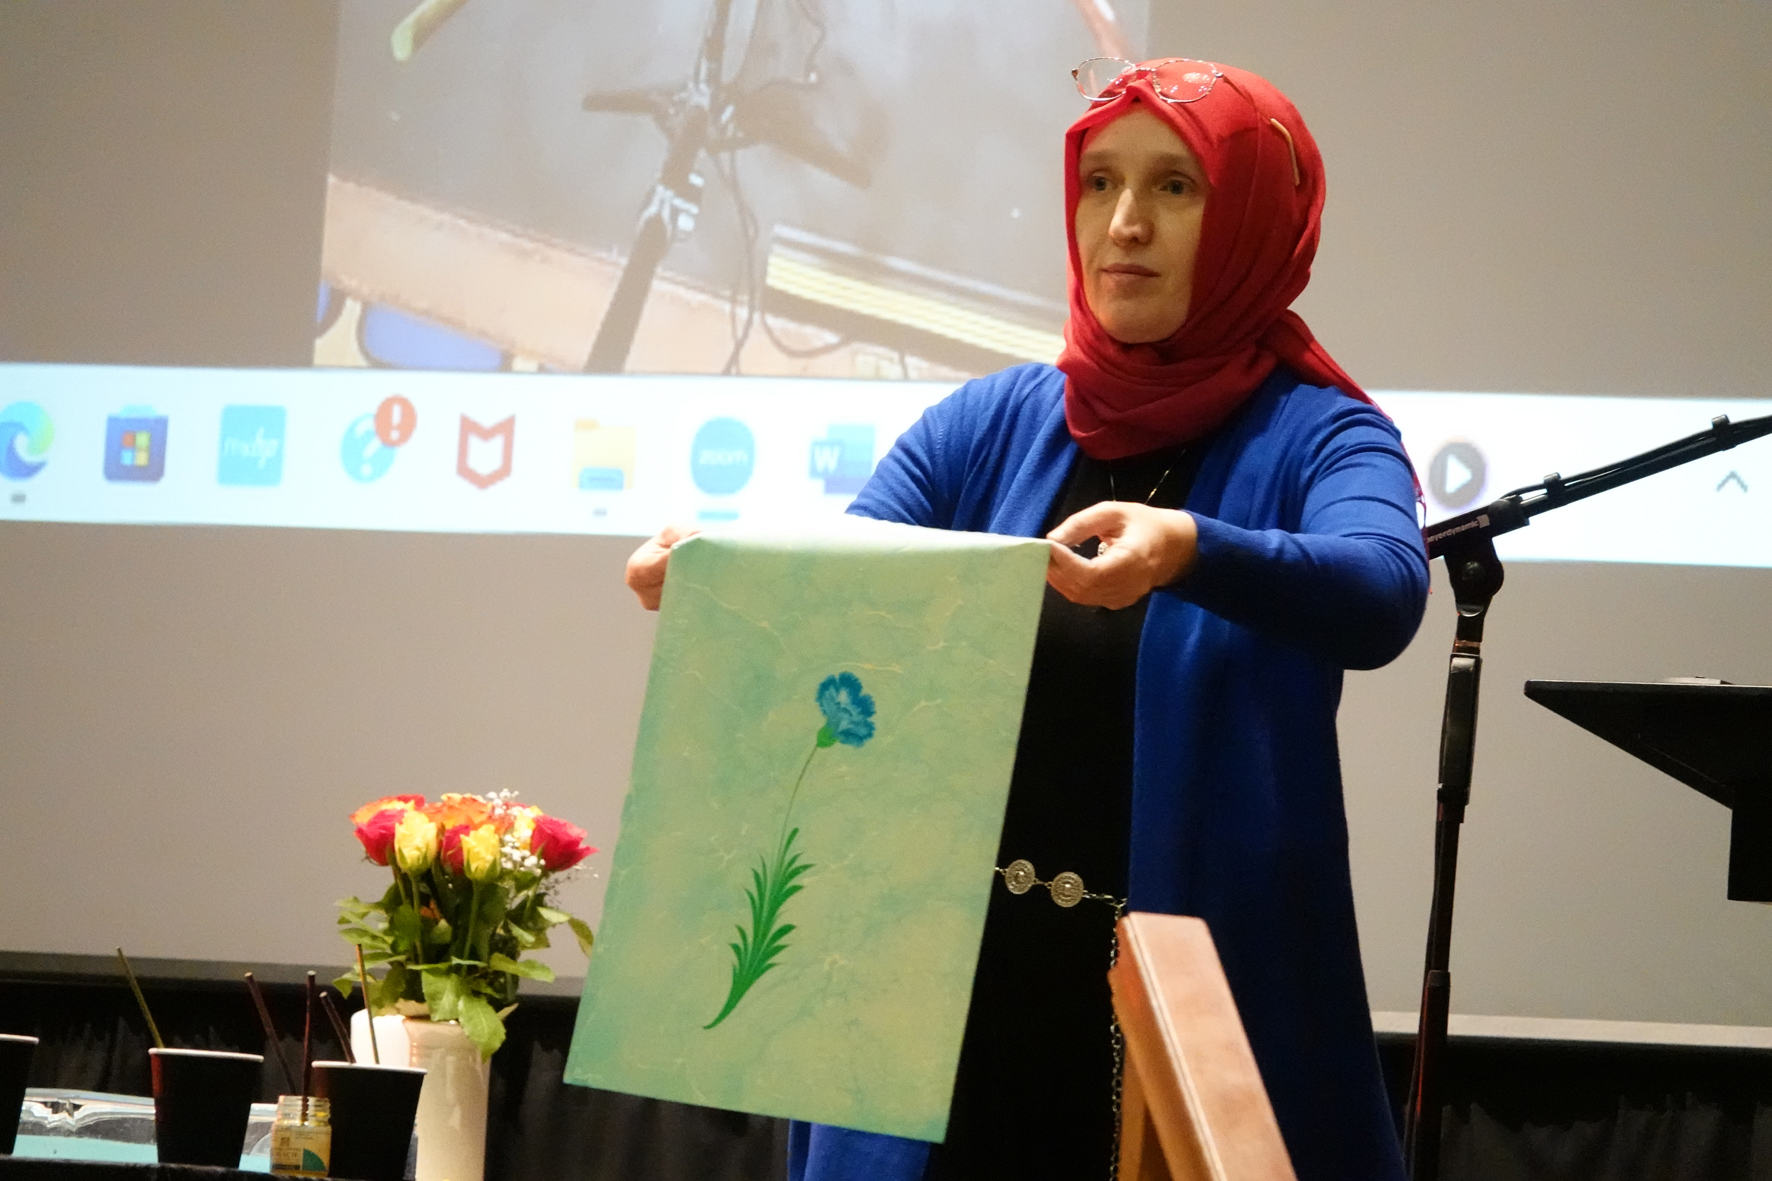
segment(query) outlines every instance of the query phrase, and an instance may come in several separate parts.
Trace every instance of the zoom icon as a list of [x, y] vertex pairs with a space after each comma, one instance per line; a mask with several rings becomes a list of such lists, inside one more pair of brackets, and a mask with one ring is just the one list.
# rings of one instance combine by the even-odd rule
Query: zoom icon
[[691, 475], [697, 488], [710, 495], [727, 495], [738, 492], [750, 481], [755, 461], [755, 441], [752, 432], [744, 423], [732, 418], [715, 418], [704, 423], [696, 433], [691, 448]]
[[1471, 442], [1454, 439], [1442, 445], [1434, 455], [1429, 465], [1428, 490], [1436, 501], [1447, 509], [1456, 510], [1465, 508], [1479, 499], [1487, 484], [1487, 462], [1482, 452]]

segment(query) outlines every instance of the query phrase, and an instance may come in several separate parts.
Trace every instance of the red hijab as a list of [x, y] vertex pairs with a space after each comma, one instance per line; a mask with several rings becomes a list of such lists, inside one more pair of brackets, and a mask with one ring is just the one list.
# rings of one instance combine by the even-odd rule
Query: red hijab
[[[1276, 87], [1250, 72], [1221, 65], [1222, 75], [1208, 95], [1177, 105], [1159, 98], [1148, 79], [1138, 80], [1073, 123], [1066, 136], [1066, 219], [1069, 242], [1069, 318], [1057, 367], [1066, 374], [1066, 417], [1071, 434], [1085, 452], [1098, 459], [1118, 458], [1201, 437], [1221, 424], [1282, 363], [1311, 385], [1333, 386], [1364, 402], [1371, 400], [1328, 354], [1289, 305], [1306, 286], [1318, 239], [1325, 182], [1320, 155], [1298, 112]], [[1078, 160], [1086, 134], [1136, 109], [1150, 110], [1170, 124], [1203, 165], [1209, 185], [1187, 319], [1169, 339], [1153, 344], [1124, 345], [1108, 335], [1087, 304], [1074, 226], [1080, 188]]]

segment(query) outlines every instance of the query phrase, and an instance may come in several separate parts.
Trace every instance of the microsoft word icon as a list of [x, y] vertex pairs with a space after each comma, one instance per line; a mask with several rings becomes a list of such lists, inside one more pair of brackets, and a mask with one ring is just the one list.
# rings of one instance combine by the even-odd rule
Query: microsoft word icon
[[811, 443], [809, 476], [823, 480], [825, 494], [854, 495], [860, 491], [873, 471], [874, 428], [870, 425], [833, 425], [828, 428], [826, 438], [815, 440]]

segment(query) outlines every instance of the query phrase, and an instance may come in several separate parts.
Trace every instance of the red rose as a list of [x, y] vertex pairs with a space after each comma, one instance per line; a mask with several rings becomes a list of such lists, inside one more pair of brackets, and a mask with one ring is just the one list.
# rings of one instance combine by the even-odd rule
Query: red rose
[[399, 808], [387, 808], [375, 813], [355, 826], [355, 834], [363, 846], [368, 857], [375, 864], [385, 866], [389, 864], [397, 824], [404, 813]]
[[586, 831], [562, 819], [550, 816], [536, 817], [530, 841], [530, 850], [539, 859], [546, 870], [553, 872], [569, 869], [597, 850], [585, 844]]
[[462, 824], [444, 830], [440, 837], [439, 856], [444, 866], [448, 871], [459, 874], [463, 873], [463, 864], [464, 856], [461, 844], [462, 837], [469, 831], [469, 826]]

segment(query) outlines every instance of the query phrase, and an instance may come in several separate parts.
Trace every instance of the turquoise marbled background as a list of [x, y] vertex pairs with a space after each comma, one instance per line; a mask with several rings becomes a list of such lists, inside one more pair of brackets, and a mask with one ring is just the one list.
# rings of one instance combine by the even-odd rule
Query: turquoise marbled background
[[[817, 539], [695, 538], [673, 551], [620, 836], [565, 1077], [570, 1082], [679, 1101], [940, 1141], [943, 1136], [1025, 694], [1046, 562], [1046, 542], [852, 521]], [[832, 745], [814, 756], [793, 810], [798, 849], [813, 866], [780, 915], [796, 927], [783, 954], [721, 1025], [705, 1031], [727, 996], [736, 926], [750, 924], [745, 889], [759, 857], [773, 853], [792, 783], [824, 722], [814, 695], [825, 676], [851, 671], [875, 701], [875, 736], [862, 746]]]

